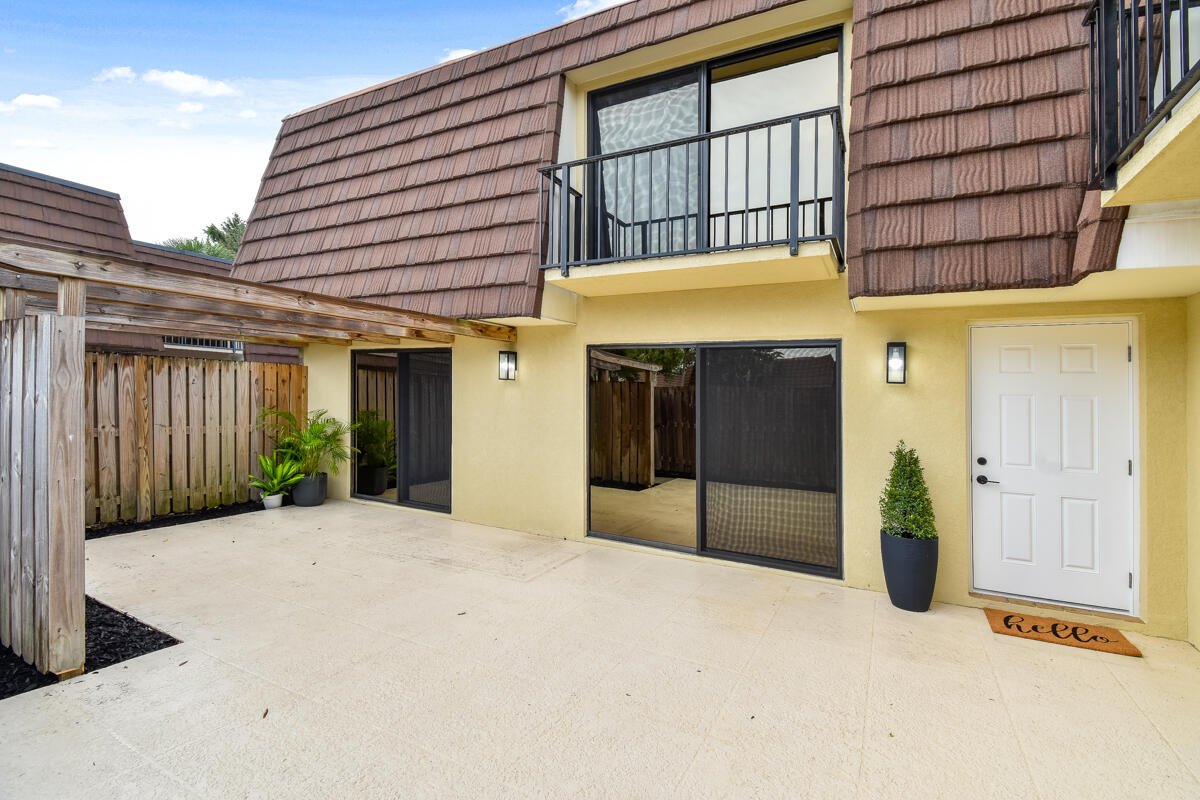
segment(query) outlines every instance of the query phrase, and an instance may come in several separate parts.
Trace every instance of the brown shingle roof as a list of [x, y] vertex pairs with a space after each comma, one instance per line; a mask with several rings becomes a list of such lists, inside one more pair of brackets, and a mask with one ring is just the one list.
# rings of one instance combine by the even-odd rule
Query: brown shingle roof
[[1113, 268], [1125, 211], [1099, 209], [1098, 191], [1088, 191], [1089, 163], [1086, 33], [1080, 22], [1088, 0], [857, 0], [854, 18], [847, 249], [851, 296], [1067, 285], [1094, 271]]
[[232, 262], [228, 260], [177, 249], [168, 246], [138, 241], [134, 241], [133, 246], [138, 260], [143, 263], [193, 271], [213, 275], [229, 275], [232, 270]]
[[77, 248], [101, 254], [134, 257], [134, 249], [118, 195], [0, 163], [0, 235], [28, 243]]
[[798, 1], [785, 0], [636, 0], [294, 115], [284, 121], [265, 172], [235, 268], [238, 277], [446, 315], [478, 318], [539, 314], [541, 279], [536, 260], [537, 167], [556, 160], [564, 72], [625, 52]]

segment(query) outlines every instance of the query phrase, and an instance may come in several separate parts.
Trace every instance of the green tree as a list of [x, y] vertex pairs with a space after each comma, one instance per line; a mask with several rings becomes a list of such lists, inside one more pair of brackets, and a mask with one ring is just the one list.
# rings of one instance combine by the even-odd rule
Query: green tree
[[230, 260], [234, 259], [245, 232], [246, 222], [235, 212], [219, 224], [210, 224], [204, 230], [203, 237], [178, 237], [165, 240], [160, 244], [178, 249]]
[[904, 538], [931, 539], [937, 538], [934, 513], [920, 460], [914, 449], [907, 447], [902, 439], [892, 454], [895, 459], [879, 501], [881, 516], [881, 528], [888, 534]]

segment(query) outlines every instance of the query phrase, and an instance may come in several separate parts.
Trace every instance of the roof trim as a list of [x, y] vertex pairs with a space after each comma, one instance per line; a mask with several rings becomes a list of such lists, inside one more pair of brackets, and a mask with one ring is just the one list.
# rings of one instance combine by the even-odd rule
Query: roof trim
[[177, 253], [187, 256], [201, 258], [213, 261], [222, 264], [232, 266], [234, 262], [232, 260], [193, 251], [186, 250], [165, 245], [137, 240], [131, 240], [134, 246], [146, 247], [163, 251]]
[[6, 164], [0, 162], [0, 170], [6, 171], [68, 187], [119, 200], [121, 196], [116, 193], [48, 175]]

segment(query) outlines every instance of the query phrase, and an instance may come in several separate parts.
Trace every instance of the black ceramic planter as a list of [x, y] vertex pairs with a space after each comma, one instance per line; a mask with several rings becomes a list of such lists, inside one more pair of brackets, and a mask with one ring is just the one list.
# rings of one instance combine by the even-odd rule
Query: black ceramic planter
[[888, 593], [893, 605], [903, 610], [918, 612], [929, 610], [934, 590], [938, 558], [938, 539], [913, 539], [894, 536], [881, 531], [881, 549], [884, 572]]
[[307, 476], [294, 485], [291, 492], [291, 497], [296, 506], [317, 506], [322, 504], [326, 498], [327, 490], [327, 473], [321, 472], [311, 476]]
[[356, 489], [359, 494], [373, 495], [381, 495], [388, 487], [388, 468], [362, 465], [358, 467]]

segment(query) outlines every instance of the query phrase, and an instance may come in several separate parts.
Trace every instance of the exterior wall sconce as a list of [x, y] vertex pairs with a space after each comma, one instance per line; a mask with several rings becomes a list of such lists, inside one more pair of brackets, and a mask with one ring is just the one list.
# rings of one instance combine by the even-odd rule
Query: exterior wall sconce
[[517, 353], [514, 351], [499, 351], [499, 371], [498, 375], [500, 380], [516, 380], [517, 374]]
[[891, 384], [906, 384], [906, 342], [888, 342], [886, 348], [887, 359], [886, 372], [886, 383]]

